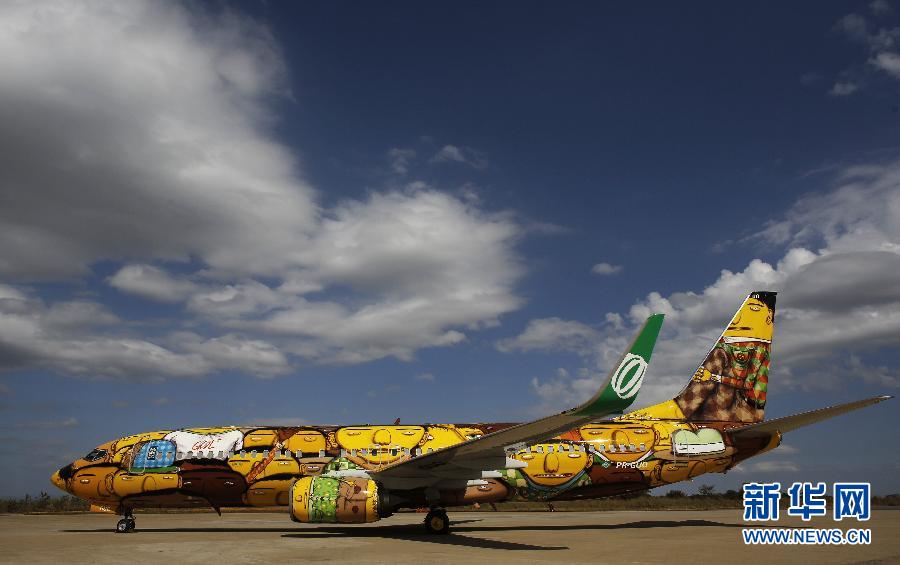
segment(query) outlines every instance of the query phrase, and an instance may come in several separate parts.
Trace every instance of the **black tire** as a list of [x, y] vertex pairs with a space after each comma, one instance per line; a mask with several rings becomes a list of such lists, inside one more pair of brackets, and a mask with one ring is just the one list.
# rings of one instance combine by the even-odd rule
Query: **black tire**
[[122, 519], [117, 522], [116, 529], [116, 533], [128, 533], [130, 530], [129, 525], [129, 521], [126, 519]]
[[449, 534], [450, 522], [447, 513], [443, 510], [430, 510], [426, 516], [424, 523], [426, 530], [429, 534]]
[[127, 518], [127, 531], [130, 532], [134, 531], [136, 527], [136, 522], [134, 518]]

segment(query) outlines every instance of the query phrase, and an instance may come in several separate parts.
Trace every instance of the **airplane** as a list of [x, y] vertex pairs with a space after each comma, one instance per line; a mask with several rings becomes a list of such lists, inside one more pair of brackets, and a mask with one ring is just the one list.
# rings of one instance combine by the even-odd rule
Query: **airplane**
[[663, 314], [651, 314], [596, 394], [578, 407], [525, 423], [388, 425], [223, 427], [168, 430], [136, 434], [105, 442], [51, 476], [52, 484], [91, 503], [91, 511], [121, 514], [115, 532], [135, 531], [134, 509], [211, 507], [221, 515], [221, 508], [287, 506], [291, 520], [303, 523], [370, 523], [389, 516], [400, 509], [429, 509], [423, 523], [427, 533], [447, 534], [451, 524], [445, 509], [450, 506], [509, 501], [554, 501], [598, 498], [642, 491], [695, 478], [705, 473], [724, 473], [746, 459], [777, 448], [786, 432], [891, 398], [880, 396], [767, 421], [764, 417], [775, 315], [776, 292], [753, 292], [748, 295], [682, 391], [672, 399], [625, 414], [638, 395], [663, 321]]

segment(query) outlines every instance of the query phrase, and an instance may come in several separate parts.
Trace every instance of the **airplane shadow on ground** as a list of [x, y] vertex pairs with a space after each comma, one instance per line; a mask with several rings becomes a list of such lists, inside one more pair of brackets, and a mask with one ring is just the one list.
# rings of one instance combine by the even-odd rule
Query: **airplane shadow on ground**
[[552, 525], [506, 526], [461, 526], [461, 524], [481, 521], [479, 520], [452, 522], [452, 533], [448, 535], [430, 535], [421, 531], [421, 525], [389, 525], [364, 528], [353, 528], [329, 526], [283, 534], [282, 537], [293, 538], [366, 537], [383, 537], [383, 538], [494, 549], [513, 550], [566, 550], [568, 546], [542, 546], [459, 535], [461, 533], [519, 531], [610, 530], [636, 528], [709, 527], [718, 527], [741, 528], [742, 524], [731, 524], [701, 520], [671, 521], [643, 521], [624, 524]]
[[[299, 530], [293, 526], [260, 528], [250, 527], [158, 528], [138, 529], [135, 533], [245, 533], [259, 532], [281, 533], [284, 538], [306, 539], [350, 537], [355, 538], [380, 537], [388, 539], [465, 546], [489, 549], [542, 551], [565, 550], [568, 546], [544, 546], [459, 535], [466, 533], [483, 533], [513, 531], [592, 531], [626, 529], [696, 527], [743, 528], [743, 524], [725, 523], [706, 520], [688, 520], [678, 521], [650, 520], [619, 524], [550, 524], [515, 526], [473, 525], [482, 519], [452, 521], [452, 533], [445, 535], [433, 535], [425, 533], [420, 524], [404, 524], [361, 527], [357, 526], [321, 526]], [[112, 532], [112, 528], [97, 529], [69, 529], [60, 531], [69, 533]]]

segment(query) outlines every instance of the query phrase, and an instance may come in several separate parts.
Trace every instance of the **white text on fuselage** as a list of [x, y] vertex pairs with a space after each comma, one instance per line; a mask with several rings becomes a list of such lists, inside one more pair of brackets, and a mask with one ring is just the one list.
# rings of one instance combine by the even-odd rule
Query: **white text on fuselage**
[[625, 468], [638, 469], [642, 469], [647, 467], [647, 461], [642, 461], [640, 462], [616, 462], [616, 468]]

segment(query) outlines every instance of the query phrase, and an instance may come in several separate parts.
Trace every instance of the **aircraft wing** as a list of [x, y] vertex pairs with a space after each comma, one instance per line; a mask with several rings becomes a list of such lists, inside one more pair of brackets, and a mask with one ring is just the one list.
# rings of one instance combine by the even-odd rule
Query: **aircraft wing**
[[734, 429], [727, 432], [733, 435], [754, 436], [767, 436], [777, 432], [781, 434], [834, 417], [839, 415], [878, 403], [894, 397], [890, 396], [877, 396], [871, 398], [801, 413]]
[[579, 406], [561, 413], [507, 428], [458, 444], [391, 465], [370, 473], [371, 477], [394, 489], [418, 488], [482, 478], [482, 472], [506, 468], [524, 467], [523, 463], [507, 458], [507, 448], [537, 443], [578, 427], [613, 414], [620, 414], [632, 404], [640, 389], [664, 316], [659, 313], [648, 318], [628, 350], [608, 376], [602, 387], [590, 400]]

